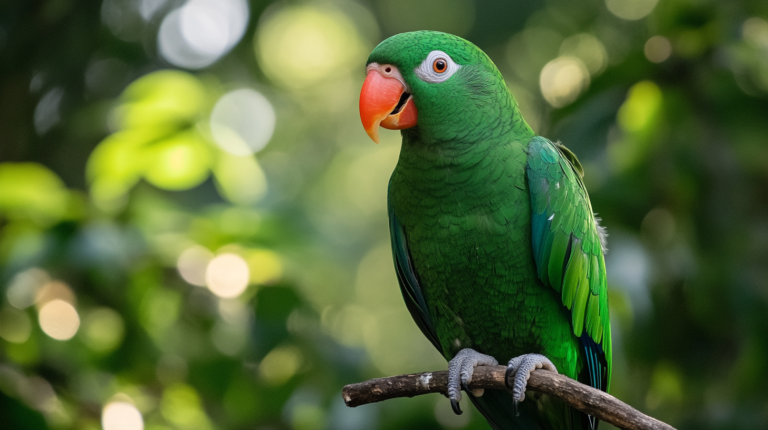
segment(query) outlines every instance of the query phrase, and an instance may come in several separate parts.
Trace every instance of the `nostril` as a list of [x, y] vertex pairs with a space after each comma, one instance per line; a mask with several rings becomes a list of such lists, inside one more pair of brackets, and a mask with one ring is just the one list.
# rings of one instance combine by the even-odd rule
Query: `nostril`
[[391, 71], [391, 67], [386, 67], [385, 70], [386, 73], [390, 73]]

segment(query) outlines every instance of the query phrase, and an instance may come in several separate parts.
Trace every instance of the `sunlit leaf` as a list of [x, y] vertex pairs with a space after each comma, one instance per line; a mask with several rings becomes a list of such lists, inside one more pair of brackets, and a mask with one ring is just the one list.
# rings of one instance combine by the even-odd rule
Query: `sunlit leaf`
[[633, 85], [630, 89], [626, 100], [619, 110], [617, 117], [618, 122], [624, 132], [623, 137], [609, 146], [608, 151], [609, 156], [615, 168], [620, 171], [627, 169], [642, 162], [659, 142], [654, 133], [660, 122], [663, 103], [662, 91], [653, 81], [643, 81]]
[[115, 133], [107, 138], [98, 145], [89, 158], [87, 168], [87, 175], [91, 184], [90, 191], [92, 197], [98, 205], [108, 205], [122, 198], [139, 180], [145, 168], [142, 152], [143, 145], [157, 138], [159, 133], [149, 130], [129, 130]]
[[182, 384], [176, 384], [169, 387], [164, 391], [161, 406], [161, 411], [164, 418], [182, 430], [207, 430], [212, 428], [211, 423], [202, 408], [201, 401], [199, 396], [195, 389], [188, 385]]
[[122, 98], [122, 102], [115, 111], [115, 116], [120, 127], [125, 129], [164, 126], [168, 124], [189, 123], [199, 116], [205, 104], [205, 89], [198, 79], [191, 75], [180, 71], [166, 70], [148, 74], [131, 84], [125, 91]]
[[618, 118], [619, 124], [627, 130], [633, 132], [639, 132], [651, 125], [660, 108], [662, 101], [662, 95], [661, 91], [657, 85], [650, 81], [645, 81], [635, 84], [630, 90], [627, 99], [618, 112]]
[[66, 215], [69, 202], [69, 195], [62, 181], [51, 171], [43, 165], [36, 163], [1, 163], [0, 168], [0, 213], [14, 219], [30, 219], [41, 224], [48, 224], [58, 221]]
[[209, 161], [211, 157], [209, 148], [194, 130], [174, 135], [169, 139], [152, 145], [145, 150], [147, 167], [145, 174], [147, 181], [160, 188], [172, 190], [181, 190], [191, 188], [199, 184], [207, 178], [209, 169]]

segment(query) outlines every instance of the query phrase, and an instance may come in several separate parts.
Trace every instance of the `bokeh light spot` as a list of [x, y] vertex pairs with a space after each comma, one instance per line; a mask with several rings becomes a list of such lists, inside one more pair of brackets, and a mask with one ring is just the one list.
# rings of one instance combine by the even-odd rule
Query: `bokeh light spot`
[[139, 10], [140, 2], [133, 0], [104, 0], [101, 4], [101, 17], [102, 21], [112, 32], [117, 37], [125, 41], [135, 41], [140, 40], [143, 33], [143, 21]]
[[64, 93], [62, 89], [57, 87], [50, 90], [41, 98], [36, 107], [34, 113], [34, 124], [36, 132], [41, 136], [48, 132], [53, 127], [58, 124], [61, 119], [60, 108]]
[[19, 309], [25, 309], [35, 303], [38, 290], [50, 280], [48, 274], [40, 268], [31, 268], [15, 275], [12, 279], [6, 293], [8, 301], [11, 305]]
[[537, 25], [518, 32], [509, 39], [506, 50], [507, 58], [507, 65], [523, 80], [518, 84], [524, 87], [525, 83], [534, 84], [538, 83], [541, 70], [546, 63], [558, 56], [564, 40], [560, 33], [551, 28]]
[[[189, 2], [180, 9], [180, 28], [182, 36], [191, 48], [202, 55], [211, 58], [216, 58], [227, 49], [228, 39], [228, 23], [225, 16], [219, 12], [214, 2], [194, 0]], [[223, 5], [228, 2], [219, 0]]]
[[759, 17], [752, 17], [744, 21], [742, 28], [742, 36], [744, 40], [756, 47], [768, 50], [768, 21]]
[[645, 17], [652, 12], [659, 0], [606, 0], [606, 5], [609, 11], [616, 16], [622, 19], [631, 21], [640, 19]]
[[250, 270], [250, 278], [251, 282], [259, 284], [268, 284], [276, 282], [281, 278], [283, 271], [283, 265], [279, 256], [274, 252], [267, 250], [255, 250], [248, 255], [247, 260]]
[[53, 300], [57, 299], [62, 300], [70, 304], [75, 305], [76, 303], [76, 298], [74, 293], [68, 285], [61, 281], [55, 280], [51, 280], [43, 285], [36, 293], [35, 301], [38, 308]]
[[45, 413], [53, 413], [61, 403], [59, 402], [55, 392], [50, 382], [39, 376], [35, 375], [25, 379], [19, 379], [17, 388], [19, 396], [29, 405], [35, 409]]
[[267, 354], [262, 361], [259, 367], [259, 371], [261, 376], [267, 384], [275, 386], [280, 385], [286, 382], [299, 371], [302, 361], [301, 351], [296, 346], [282, 346], [274, 349]]
[[220, 194], [232, 203], [246, 206], [256, 204], [267, 192], [267, 180], [263, 170], [257, 161], [253, 156], [235, 156], [225, 152], [220, 154], [213, 170], [216, 179], [215, 184]]
[[[346, 210], [355, 218], [375, 216], [386, 212], [387, 192], [388, 179], [399, 156], [399, 145], [390, 145], [373, 152], [367, 152], [350, 160], [344, 157], [334, 161], [345, 163], [344, 169], [347, 173], [341, 178], [343, 182], [340, 187], [333, 183], [327, 190], [331, 204], [342, 204], [356, 211]], [[344, 203], [336, 203], [334, 199], [346, 197]]]
[[291, 423], [294, 429], [299, 430], [322, 430], [326, 428], [326, 413], [324, 409], [316, 404], [306, 403], [297, 403], [292, 409], [291, 414]]
[[212, 428], [210, 421], [202, 408], [202, 403], [199, 395], [195, 389], [185, 384], [175, 384], [170, 386], [164, 391], [160, 409], [163, 417], [181, 429], [208, 430]]
[[0, 337], [11, 343], [24, 343], [29, 337], [31, 333], [32, 325], [29, 317], [26, 312], [12, 307], [7, 306], [0, 310]]
[[275, 112], [270, 102], [260, 93], [251, 89], [239, 89], [226, 94], [218, 100], [211, 114], [210, 123], [212, 134], [217, 145], [227, 152], [237, 156], [249, 155], [259, 151], [264, 148], [271, 138], [275, 127], [276, 117]]
[[366, 54], [359, 40], [359, 36], [354, 26], [344, 14], [334, 9], [305, 6], [294, 6], [270, 11], [259, 25], [255, 41], [256, 54], [265, 73], [275, 82], [289, 88], [302, 88], [323, 80], [342, 71], [350, 72]]
[[153, 338], [158, 339], [162, 339], [163, 335], [173, 326], [179, 315], [181, 308], [181, 297], [179, 293], [175, 291], [167, 289], [157, 289], [145, 295], [139, 310], [140, 322]]
[[39, 312], [39, 322], [42, 329], [47, 335], [54, 339], [63, 341], [71, 339], [77, 332], [80, 325], [80, 318], [75, 308], [69, 303], [60, 299], [55, 299], [43, 305]]
[[618, 114], [618, 122], [624, 129], [633, 132], [638, 132], [648, 127], [662, 103], [662, 93], [659, 87], [654, 83], [650, 81], [643, 81], [636, 84], [630, 89], [627, 100], [620, 108]]
[[0, 214], [5, 215], [12, 219], [18, 219], [31, 220], [40, 225], [47, 226], [61, 219], [66, 214], [68, 195], [66, 188], [60, 178], [48, 168], [40, 164], [31, 162], [16, 163], [12, 162], [0, 163]]
[[587, 68], [590, 74], [594, 76], [602, 72], [607, 65], [608, 56], [605, 47], [601, 41], [593, 35], [586, 33], [582, 33], [569, 37], [563, 41], [560, 48], [560, 56], [570, 56], [578, 58], [582, 61]]
[[[131, 83], [122, 94], [122, 104], [117, 107], [114, 113], [119, 127], [125, 129], [151, 129], [155, 127], [166, 129], [168, 125], [187, 122], [194, 119], [198, 115], [206, 100], [205, 89], [200, 81], [195, 77], [187, 73], [175, 70], [163, 70], [148, 74]], [[153, 135], [144, 138], [157, 139], [157, 130], [147, 130], [144, 134], [150, 131], [156, 131]], [[139, 140], [134, 137], [132, 141]]]
[[131, 131], [121, 131], [108, 137], [97, 146], [88, 160], [87, 171], [88, 178], [91, 183], [90, 192], [93, 200], [97, 207], [108, 212], [112, 209], [121, 207], [126, 201], [125, 194], [139, 179], [145, 167], [143, 157], [141, 156], [140, 145], [145, 139], [146, 133]]
[[120, 345], [123, 339], [125, 329], [123, 320], [119, 313], [109, 308], [99, 308], [87, 314], [84, 320], [83, 334], [87, 345], [95, 351], [103, 353], [112, 351]]
[[674, 239], [676, 227], [675, 219], [669, 211], [663, 208], [654, 208], [645, 216], [641, 224], [640, 234], [643, 239], [649, 242], [664, 246], [668, 245]]
[[125, 402], [113, 402], [106, 405], [102, 412], [102, 426], [103, 430], [143, 430], [144, 426], [142, 415], [138, 409], [132, 404]]
[[181, 190], [188, 189], [200, 184], [208, 177], [210, 154], [209, 150], [194, 131], [177, 134], [173, 137], [163, 142], [158, 142], [151, 146], [147, 152], [147, 168], [145, 175], [147, 181], [161, 189], [174, 190]]
[[673, 364], [663, 361], [656, 365], [651, 379], [650, 386], [646, 399], [647, 406], [652, 409], [658, 408], [662, 404], [670, 404], [677, 405], [681, 403], [685, 398], [683, 386], [684, 387], [683, 379], [679, 370]]
[[638, 318], [644, 317], [652, 309], [653, 305], [650, 298], [649, 283], [652, 270], [651, 261], [644, 247], [635, 237], [618, 234], [613, 234], [610, 251], [606, 257], [606, 270], [609, 284], [618, 291], [622, 291], [628, 295], [634, 315]]
[[377, 331], [377, 322], [373, 314], [366, 309], [355, 305], [349, 305], [341, 307], [332, 305], [325, 308], [321, 315], [321, 325], [324, 330], [332, 336], [340, 343], [347, 346], [355, 347], [362, 346], [370, 335]]
[[556, 58], [545, 65], [540, 74], [540, 88], [545, 99], [554, 107], [558, 108], [563, 107], [575, 101], [578, 97], [589, 85], [590, 80], [588, 71], [585, 65], [579, 58], [566, 56]]
[[218, 256], [211, 260], [206, 269], [206, 283], [209, 289], [216, 295], [223, 298], [231, 298], [236, 297], [244, 292], [248, 284], [250, 276], [248, 266], [244, 259], [238, 255], [229, 253], [225, 253]]
[[139, 5], [139, 12], [142, 18], [146, 21], [151, 20], [156, 13], [164, 6], [167, 0], [140, 0]]
[[644, 53], [647, 59], [654, 63], [660, 63], [669, 58], [672, 52], [672, 47], [670, 41], [665, 37], [656, 35], [650, 38], [645, 44], [644, 49]]
[[206, 282], [205, 275], [208, 264], [213, 259], [213, 255], [207, 248], [200, 246], [194, 246], [187, 249], [181, 253], [177, 261], [177, 268], [181, 277], [187, 282], [196, 286], [205, 286]]
[[215, 62], [225, 54], [240, 40], [246, 28], [249, 14], [247, 3], [243, 0], [192, 0], [187, 2], [181, 7], [166, 15], [160, 27], [158, 38], [158, 45], [160, 53], [168, 62], [181, 67], [192, 69], [204, 68]]

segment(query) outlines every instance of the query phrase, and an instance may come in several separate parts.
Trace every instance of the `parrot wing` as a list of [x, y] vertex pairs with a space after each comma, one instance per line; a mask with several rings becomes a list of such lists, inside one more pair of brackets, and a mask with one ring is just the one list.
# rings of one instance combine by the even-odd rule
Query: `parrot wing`
[[590, 385], [605, 392], [609, 389], [612, 363], [610, 326], [607, 295], [607, 284], [604, 257], [604, 233], [596, 221], [587, 192], [582, 181], [583, 169], [573, 153], [563, 146], [537, 136], [532, 139], [528, 147], [527, 175], [532, 205], [532, 239], [533, 251], [539, 279], [561, 294], [562, 304], [570, 311], [573, 332], [580, 340], [586, 360]]
[[391, 241], [396, 272], [403, 298], [412, 317], [422, 332], [442, 355], [443, 350], [439, 343], [435, 329], [425, 301], [418, 277], [413, 265], [404, 228], [399, 222], [391, 206], [388, 201], [388, 207]]

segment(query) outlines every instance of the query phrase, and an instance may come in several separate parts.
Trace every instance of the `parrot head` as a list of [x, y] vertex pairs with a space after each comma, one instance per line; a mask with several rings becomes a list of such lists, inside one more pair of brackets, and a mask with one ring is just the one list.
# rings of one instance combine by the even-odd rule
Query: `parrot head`
[[366, 69], [366, 77], [360, 94], [360, 113], [363, 126], [373, 141], [379, 143], [378, 130], [379, 126], [389, 129], [409, 129], [411, 133], [418, 133], [422, 141], [454, 140], [495, 122], [504, 114], [508, 118], [519, 117], [516, 103], [497, 68], [484, 52], [470, 42], [452, 34], [430, 31], [418, 31], [395, 35], [381, 42], [369, 56]]

